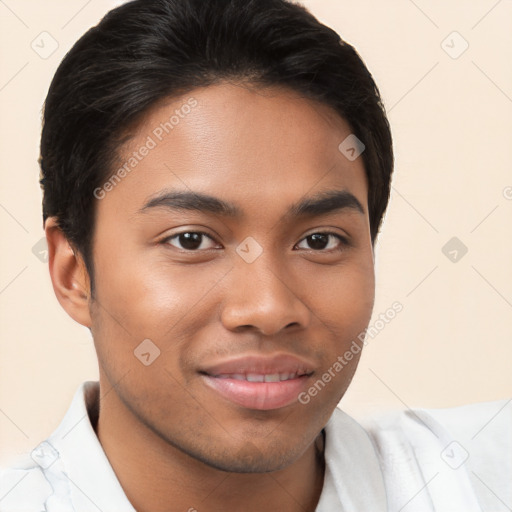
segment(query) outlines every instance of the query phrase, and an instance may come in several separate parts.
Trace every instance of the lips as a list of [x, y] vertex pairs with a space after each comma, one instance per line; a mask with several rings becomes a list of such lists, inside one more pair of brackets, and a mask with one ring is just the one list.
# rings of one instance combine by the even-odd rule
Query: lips
[[238, 406], [249, 409], [264, 410], [278, 409], [292, 404], [297, 401], [298, 396], [306, 387], [310, 377], [314, 372], [314, 364], [308, 360], [289, 354], [280, 354], [272, 356], [247, 356], [223, 361], [208, 367], [200, 372], [205, 384], [224, 399]]

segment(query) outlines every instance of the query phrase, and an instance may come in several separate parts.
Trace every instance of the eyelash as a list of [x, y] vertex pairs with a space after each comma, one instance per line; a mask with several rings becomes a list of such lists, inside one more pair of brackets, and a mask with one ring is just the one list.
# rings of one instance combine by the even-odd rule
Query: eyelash
[[[202, 231], [196, 231], [189, 230], [176, 233], [162, 240], [161, 243], [170, 245], [174, 248], [180, 250], [187, 253], [199, 253], [208, 249], [198, 250], [180, 249], [168, 243], [171, 240], [177, 238], [181, 235], [189, 233], [194, 234], [199, 234], [217, 243], [213, 237], [207, 233]], [[328, 235], [332, 236], [338, 239], [343, 247], [344, 248], [350, 246], [349, 240], [338, 233], [330, 231], [318, 231], [305, 236], [299, 243], [313, 235], [317, 234]], [[308, 249], [311, 251], [317, 253], [326, 253], [343, 250], [340, 248], [336, 248], [334, 249]]]

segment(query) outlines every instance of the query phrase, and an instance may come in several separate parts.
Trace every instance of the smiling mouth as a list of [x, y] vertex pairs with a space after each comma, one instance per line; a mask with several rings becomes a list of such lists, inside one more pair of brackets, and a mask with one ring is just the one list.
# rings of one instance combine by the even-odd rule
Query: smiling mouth
[[280, 353], [263, 355], [256, 353], [249, 354], [215, 362], [208, 366], [200, 369], [199, 374], [207, 388], [215, 393], [216, 397], [228, 402], [233, 406], [256, 410], [275, 410], [298, 403], [298, 395], [306, 389], [317, 365], [314, 361], [288, 353]]
[[300, 393], [307, 389], [313, 372], [297, 371], [293, 372], [265, 373], [226, 373], [215, 375], [200, 373], [204, 384], [219, 397], [227, 401], [232, 405], [246, 409], [261, 410], [267, 411], [279, 409], [297, 404]]

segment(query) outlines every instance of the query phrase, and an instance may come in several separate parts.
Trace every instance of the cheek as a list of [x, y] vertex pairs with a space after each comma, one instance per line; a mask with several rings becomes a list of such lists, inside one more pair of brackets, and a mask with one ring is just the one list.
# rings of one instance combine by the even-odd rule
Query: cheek
[[[373, 270], [373, 266], [364, 266], [356, 268], [347, 278], [343, 292], [343, 297], [341, 300], [343, 304], [342, 309], [337, 313], [344, 324], [348, 325], [352, 324], [359, 332], [365, 329], [370, 320], [374, 304], [375, 292], [375, 283]], [[355, 336], [354, 331], [351, 336]]]
[[323, 305], [318, 307], [322, 312], [322, 320], [327, 326], [331, 326], [345, 341], [348, 335], [357, 336], [361, 330], [365, 329], [370, 319], [373, 309], [375, 293], [375, 280], [372, 254], [361, 254], [350, 263], [330, 272], [320, 281], [322, 294], [316, 296], [318, 303]]
[[214, 268], [194, 271], [189, 267], [171, 263], [164, 255], [151, 258], [142, 251], [128, 251], [124, 253], [107, 248], [102, 251], [98, 250], [95, 264], [97, 271], [95, 276], [98, 301], [103, 307], [107, 322], [112, 321], [129, 331], [138, 338], [159, 338], [181, 319], [188, 315], [195, 314], [201, 305], [200, 300], [222, 275]]
[[372, 268], [351, 271], [351, 273], [331, 282], [326, 287], [326, 292], [324, 296], [323, 308], [317, 308], [321, 342], [317, 346], [316, 352], [322, 363], [310, 385], [299, 397], [299, 402], [303, 408], [304, 413], [316, 418], [319, 424], [325, 423], [346, 392], [355, 374], [363, 349], [364, 334], [372, 314], [374, 299], [374, 281]]
[[317, 294], [317, 305], [316, 309], [322, 335], [322, 345], [317, 347], [318, 352], [322, 358], [322, 370], [318, 376], [321, 380], [323, 375], [329, 382], [327, 391], [324, 395], [330, 395], [329, 401], [335, 404], [340, 400], [351, 381], [358, 364], [363, 348], [364, 334], [372, 315], [374, 300], [374, 289], [375, 283], [373, 267], [373, 258], [367, 258], [361, 257], [356, 264], [348, 266], [340, 270], [336, 275], [324, 280], [322, 288], [323, 293]]

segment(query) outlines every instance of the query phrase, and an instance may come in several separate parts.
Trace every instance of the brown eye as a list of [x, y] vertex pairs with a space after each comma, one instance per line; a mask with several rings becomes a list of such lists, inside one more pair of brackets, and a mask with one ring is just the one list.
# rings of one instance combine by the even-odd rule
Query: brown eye
[[[174, 247], [188, 251], [196, 251], [200, 249], [203, 250], [213, 248], [215, 246], [205, 247], [205, 241], [215, 242], [209, 235], [203, 232], [198, 232], [189, 231], [185, 232], [179, 233], [166, 238], [163, 242], [173, 246]], [[179, 244], [177, 246], [175, 242]]]
[[[323, 232], [314, 233], [304, 238], [303, 241], [307, 241], [309, 247], [306, 247], [306, 249], [311, 249], [317, 251], [333, 250], [337, 248], [342, 248], [339, 246], [344, 246], [348, 245], [347, 240], [339, 234], [335, 233]], [[339, 242], [332, 241], [334, 238]]]

